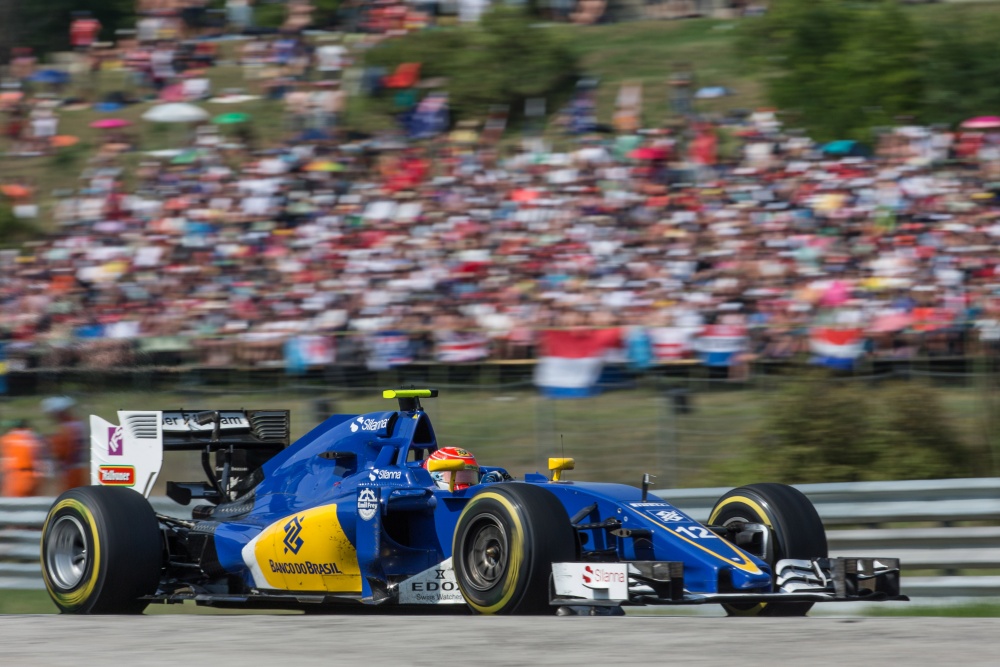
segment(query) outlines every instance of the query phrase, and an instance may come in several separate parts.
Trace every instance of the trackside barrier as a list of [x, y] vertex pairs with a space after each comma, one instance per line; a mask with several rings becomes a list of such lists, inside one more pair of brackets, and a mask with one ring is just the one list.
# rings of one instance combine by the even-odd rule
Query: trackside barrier
[[[863, 555], [902, 559], [903, 567], [903, 592], [912, 597], [1000, 597], [1000, 517], [1000, 478], [958, 479], [797, 485], [812, 501], [826, 525], [831, 556]], [[23, 499], [0, 499], [0, 589], [42, 589], [39, 559], [40, 529], [53, 498], [40, 497]], [[715, 488], [660, 490], [655, 493], [702, 522], [707, 520], [714, 502], [731, 488]], [[154, 508], [160, 513], [183, 517], [188, 510], [166, 498], [153, 498]]]
[[[46, 515], [55, 498], [51, 497], [34, 497], [30, 498], [0, 498], [0, 589], [38, 590], [45, 588], [41, 577], [40, 560], [41, 529]], [[190, 518], [190, 508], [179, 505], [165, 497], [151, 498], [154, 510], [162, 514]]]

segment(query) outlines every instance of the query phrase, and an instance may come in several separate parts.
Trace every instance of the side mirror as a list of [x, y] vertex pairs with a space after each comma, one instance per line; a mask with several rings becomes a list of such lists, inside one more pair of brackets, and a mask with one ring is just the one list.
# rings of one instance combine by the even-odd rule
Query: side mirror
[[561, 472], [565, 470], [573, 470], [575, 467], [575, 460], [572, 458], [548, 458], [548, 467], [552, 474], [551, 481], [557, 482], [561, 480]]

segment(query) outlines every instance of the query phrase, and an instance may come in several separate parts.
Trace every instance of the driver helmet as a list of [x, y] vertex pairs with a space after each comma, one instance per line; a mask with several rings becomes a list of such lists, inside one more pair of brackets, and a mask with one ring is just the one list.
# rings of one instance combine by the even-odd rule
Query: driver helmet
[[422, 464], [425, 469], [429, 460], [460, 460], [466, 463], [469, 468], [453, 473], [449, 471], [438, 471], [430, 473], [436, 484], [440, 489], [450, 489], [451, 474], [456, 474], [454, 490], [461, 490], [480, 483], [480, 472], [478, 464], [473, 454], [464, 448], [454, 447], [442, 447], [433, 452]]

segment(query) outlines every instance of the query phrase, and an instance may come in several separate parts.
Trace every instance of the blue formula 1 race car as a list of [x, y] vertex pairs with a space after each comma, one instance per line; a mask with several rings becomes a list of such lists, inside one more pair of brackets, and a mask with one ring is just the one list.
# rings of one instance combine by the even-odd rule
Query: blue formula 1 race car
[[[816, 601], [900, 600], [898, 560], [880, 558], [828, 558], [825, 530], [812, 504], [794, 487], [758, 483], [736, 489], [719, 499], [705, 525], [640, 487], [562, 479], [573, 459], [549, 459], [550, 475], [530, 474], [518, 482], [499, 467], [472, 468], [461, 456], [444, 456], [420, 399], [437, 396], [436, 389], [386, 390], [384, 397], [398, 399], [398, 410], [332, 416], [290, 445], [287, 410], [119, 411], [119, 425], [91, 416], [92, 485], [69, 490], [56, 499], [44, 523], [41, 560], [45, 584], [56, 605], [65, 613], [141, 613], [148, 604], [186, 601], [217, 607], [293, 608], [316, 612], [340, 609], [461, 610], [484, 614], [619, 613], [622, 605], [722, 604], [731, 615], [804, 615]], [[207, 482], [167, 484], [167, 495], [183, 506], [199, 500], [184, 518], [157, 513], [147, 499], [162, 465], [164, 451], [200, 451]]]

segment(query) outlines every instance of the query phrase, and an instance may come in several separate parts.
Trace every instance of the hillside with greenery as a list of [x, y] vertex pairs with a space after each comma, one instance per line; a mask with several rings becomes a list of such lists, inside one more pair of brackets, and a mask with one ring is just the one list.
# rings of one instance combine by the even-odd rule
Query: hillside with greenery
[[[458, 117], [483, 118], [489, 106], [502, 101], [517, 106], [528, 96], [549, 96], [548, 111], [557, 109], [573, 80], [583, 75], [598, 80], [598, 120], [610, 123], [621, 83], [640, 83], [644, 88], [643, 123], [649, 125], [671, 121], [667, 80], [678, 67], [691, 70], [695, 87], [722, 86], [731, 92], [725, 97], [694, 101], [696, 113], [716, 113], [767, 106], [778, 107], [789, 125], [804, 127], [818, 139], [869, 138], [869, 126], [904, 121], [955, 123], [970, 116], [1000, 112], [1000, 89], [992, 84], [1000, 67], [1000, 13], [996, 2], [949, 3], [909, 6], [887, 0], [863, 3], [840, 0], [775, 0], [767, 16], [738, 19], [651, 20], [589, 26], [536, 23], [503, 15], [478, 27], [438, 28], [370, 51], [371, 63], [387, 66], [415, 57], [427, 63], [427, 75], [448, 77]], [[88, 125], [101, 114], [87, 109], [61, 113], [60, 133], [78, 136], [82, 142], [54, 158], [31, 158], [0, 162], [0, 178], [23, 176], [36, 181], [43, 191], [72, 186], [86, 152], [98, 144], [101, 133]], [[134, 19], [121, 3], [63, 2], [65, 19], [47, 3], [50, 15], [17, 29], [36, 9], [15, 12], [9, 0], [0, 0], [0, 17], [17, 16], [4, 24], [1, 48], [26, 43], [64, 48], [70, 10], [93, 8], [106, 28], [102, 37], [113, 36], [116, 27], [133, 25]], [[360, 98], [352, 100], [343, 121], [348, 128], [371, 131], [394, 126], [392, 101]], [[254, 117], [253, 133], [264, 143], [283, 135], [281, 101], [261, 98], [242, 107]], [[116, 114], [136, 122], [134, 130], [143, 149], [164, 148], [177, 138], [168, 128], [139, 120], [145, 105], [133, 105]], [[121, 69], [101, 71], [95, 86], [67, 91], [92, 98], [128, 88], [126, 73]], [[208, 73], [216, 90], [229, 87], [255, 88], [236, 63], [226, 59]], [[222, 55], [234, 55], [226, 44]]]

